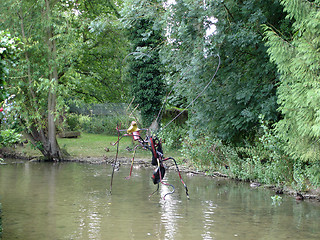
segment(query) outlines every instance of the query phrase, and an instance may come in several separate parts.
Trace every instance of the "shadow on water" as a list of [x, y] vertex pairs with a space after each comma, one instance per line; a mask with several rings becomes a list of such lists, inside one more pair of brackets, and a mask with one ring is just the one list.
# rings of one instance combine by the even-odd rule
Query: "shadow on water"
[[275, 193], [262, 189], [251, 189], [248, 184], [209, 177], [182, 175], [188, 186], [191, 200], [187, 200], [183, 186], [180, 182], [177, 173], [171, 170], [166, 173], [166, 180], [175, 186], [176, 192], [172, 195], [168, 195], [164, 201], [162, 197], [172, 188], [161, 184], [159, 192], [150, 197], [149, 196], [157, 187], [151, 182], [152, 169], [135, 166], [131, 180], [125, 179], [129, 172], [129, 166], [121, 166], [120, 171], [115, 172], [112, 195], [109, 194], [110, 179], [112, 170], [110, 166], [73, 163], [10, 163], [0, 166], [0, 200], [2, 204], [3, 218], [3, 240], [18, 239], [28, 240], [41, 239], [140, 239], [172, 239], [176, 240], [203, 239], [319, 239], [320, 231], [319, 219], [320, 215], [320, 205], [306, 202], [296, 202], [293, 198], [284, 196], [282, 202], [278, 205], [274, 205], [271, 197]]

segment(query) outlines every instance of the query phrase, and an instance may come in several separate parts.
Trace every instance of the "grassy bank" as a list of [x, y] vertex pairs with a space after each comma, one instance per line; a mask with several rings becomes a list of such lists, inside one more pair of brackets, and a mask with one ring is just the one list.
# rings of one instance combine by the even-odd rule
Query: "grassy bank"
[[[96, 134], [82, 133], [80, 137], [76, 138], [58, 138], [58, 142], [61, 148], [67, 151], [71, 156], [72, 158], [97, 157], [101, 157], [105, 156], [107, 157], [111, 157], [115, 156], [116, 152], [116, 146], [112, 146], [111, 143], [117, 142], [117, 137], [113, 136], [103, 135]], [[119, 150], [122, 155], [129, 155], [129, 152], [125, 150], [127, 145], [131, 145], [130, 138], [124, 138], [119, 146]]]
[[[112, 146], [111, 143], [117, 142], [117, 136], [112, 136], [100, 134], [81, 133], [81, 136], [77, 138], [57, 138], [60, 147], [69, 154], [70, 154], [70, 158], [74, 159], [81, 158], [81, 159], [90, 157], [93, 158], [114, 158], [116, 154], [117, 146]], [[133, 152], [128, 150], [133, 149], [137, 142], [133, 142], [131, 137], [125, 137], [121, 139], [119, 146], [119, 157], [124, 158], [132, 158]], [[17, 146], [13, 150], [18, 154], [22, 155], [26, 157], [41, 157], [40, 151], [35, 149], [29, 142], [23, 146]], [[138, 148], [136, 155], [137, 159], [141, 158], [148, 159], [151, 157], [151, 152]], [[176, 151], [166, 152], [164, 143], [165, 156], [168, 156], [179, 157], [179, 152]]]

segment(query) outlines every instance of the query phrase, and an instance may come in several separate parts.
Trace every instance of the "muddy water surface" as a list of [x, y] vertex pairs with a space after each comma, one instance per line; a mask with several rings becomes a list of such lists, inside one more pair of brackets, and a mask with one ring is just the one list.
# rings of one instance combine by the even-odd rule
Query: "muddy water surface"
[[186, 198], [184, 190], [175, 171], [167, 171], [165, 179], [176, 187], [176, 192], [163, 200], [162, 196], [172, 189], [168, 186], [160, 185], [160, 192], [148, 197], [157, 187], [151, 182], [152, 168], [135, 168], [131, 180], [125, 179], [129, 172], [129, 166], [121, 166], [119, 171], [115, 172], [112, 195], [108, 194], [112, 169], [106, 165], [96, 165], [73, 163], [11, 163], [7, 160], [8, 165], [0, 165], [0, 200], [2, 204], [3, 240], [19, 239], [24, 240], [67, 239], [124, 240], [131, 239], [140, 240], [144, 239], [179, 240], [214, 239], [222, 240], [235, 239], [255, 240], [260, 239], [270, 240], [275, 239], [319, 239], [320, 233], [320, 205], [308, 202], [297, 202], [291, 197], [284, 196], [280, 204], [274, 204], [272, 197], [275, 193], [262, 189], [252, 189], [248, 184], [207, 177], [182, 175], [189, 188], [190, 200]]

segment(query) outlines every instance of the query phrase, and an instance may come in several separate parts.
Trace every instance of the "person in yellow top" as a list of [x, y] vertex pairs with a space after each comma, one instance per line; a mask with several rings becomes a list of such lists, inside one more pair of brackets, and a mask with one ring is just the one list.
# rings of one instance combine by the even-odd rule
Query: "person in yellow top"
[[136, 122], [134, 121], [132, 121], [130, 126], [127, 130], [128, 135], [129, 134], [132, 134], [133, 132], [140, 131], [140, 129], [138, 127]]
[[133, 139], [135, 140], [139, 140], [140, 138], [140, 129], [138, 127], [136, 122], [134, 121], [132, 121], [130, 126], [127, 130], [127, 133], [131, 135], [133, 135]]

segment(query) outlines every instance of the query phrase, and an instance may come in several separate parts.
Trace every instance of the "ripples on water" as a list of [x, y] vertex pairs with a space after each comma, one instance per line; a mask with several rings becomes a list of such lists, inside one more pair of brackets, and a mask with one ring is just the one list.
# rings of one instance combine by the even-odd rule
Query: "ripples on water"
[[3, 240], [18, 239], [28, 240], [43, 239], [118, 239], [157, 239], [161, 240], [230, 239], [319, 239], [320, 233], [319, 219], [320, 215], [320, 205], [306, 202], [297, 203], [293, 198], [284, 196], [281, 205], [273, 205], [271, 197], [274, 193], [261, 189], [251, 189], [248, 184], [200, 176], [192, 176], [182, 175], [188, 186], [191, 199], [187, 200], [184, 189], [176, 172], [172, 170], [167, 172], [166, 181], [175, 185], [176, 191], [173, 195], [168, 195], [164, 201], [162, 197], [171, 190], [170, 186], [161, 185], [159, 192], [150, 197], [149, 196], [157, 187], [151, 182], [152, 169], [135, 167], [131, 180], [124, 179], [129, 173], [129, 166], [121, 166], [120, 171], [115, 173], [112, 196], [108, 190], [110, 184], [111, 168], [105, 165], [94, 165], [74, 163], [20, 163], [0, 166], [0, 200], [3, 209]]

